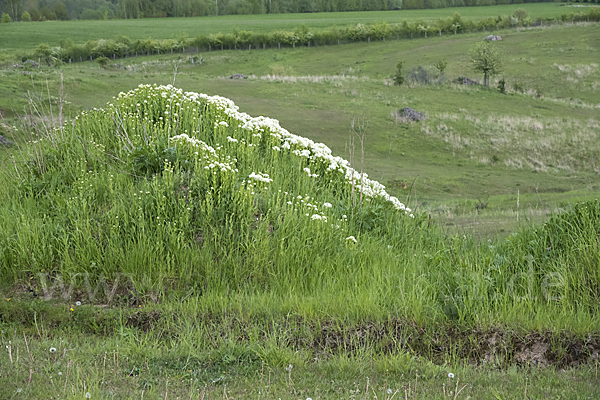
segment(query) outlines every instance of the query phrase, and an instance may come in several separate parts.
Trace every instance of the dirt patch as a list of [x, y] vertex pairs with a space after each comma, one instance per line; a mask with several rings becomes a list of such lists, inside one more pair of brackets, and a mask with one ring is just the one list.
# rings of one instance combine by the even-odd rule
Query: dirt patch
[[573, 336], [563, 332], [539, 332], [523, 333], [508, 329], [485, 330], [481, 329], [461, 329], [451, 326], [440, 326], [434, 331], [399, 319], [391, 319], [385, 322], [367, 322], [353, 326], [346, 326], [340, 321], [328, 321], [312, 327], [310, 335], [298, 337], [290, 341], [294, 347], [311, 349], [320, 360], [341, 351], [358, 353], [365, 348], [370, 348], [380, 354], [407, 353], [422, 357], [436, 363], [444, 363], [449, 356], [456, 356], [474, 365], [491, 364], [503, 368], [513, 365], [542, 367], [553, 366], [562, 368], [575, 367], [597, 358], [600, 351], [600, 335], [585, 338]]
[[456, 83], [464, 85], [479, 85], [479, 83], [461, 75], [453, 81]]
[[127, 326], [138, 329], [142, 330], [143, 332], [147, 332], [152, 329], [152, 328], [159, 319], [161, 315], [157, 310], [149, 312], [136, 312], [128, 316], [127, 322]]

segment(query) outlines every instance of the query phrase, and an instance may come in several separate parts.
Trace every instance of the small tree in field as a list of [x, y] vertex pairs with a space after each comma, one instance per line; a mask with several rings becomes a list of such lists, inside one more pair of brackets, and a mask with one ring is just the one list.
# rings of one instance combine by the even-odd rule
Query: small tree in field
[[44, 58], [48, 66], [50, 67], [50, 61], [52, 54], [52, 53], [51, 49], [49, 45], [45, 43], [44, 43], [37, 45], [35, 52], [38, 55], [42, 58]]
[[0, 17], [0, 22], [3, 23], [8, 23], [13, 22], [13, 21], [9, 14], [5, 13], [3, 13], [1, 19]]
[[397, 69], [396, 73], [393, 78], [395, 86], [396, 85], [403, 85], [405, 80], [404, 74], [403, 73], [403, 69], [404, 61], [399, 61], [397, 65]]
[[479, 42], [470, 52], [470, 58], [472, 65], [474, 71], [484, 73], [484, 85], [489, 87], [489, 77], [502, 71], [503, 55], [491, 42]]
[[523, 24], [526, 19], [530, 18], [530, 17], [526, 9], [522, 8], [519, 8], [514, 12], [513, 17], [517, 18], [519, 22], [519, 23]]

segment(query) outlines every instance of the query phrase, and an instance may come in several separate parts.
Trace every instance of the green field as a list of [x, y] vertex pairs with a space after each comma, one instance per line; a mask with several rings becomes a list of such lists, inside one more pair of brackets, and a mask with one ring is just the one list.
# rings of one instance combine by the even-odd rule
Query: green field
[[56, 47], [62, 39], [70, 38], [76, 43], [123, 35], [133, 39], [140, 39], [150, 37], [154, 39], [169, 39], [181, 34], [186, 34], [192, 37], [217, 33], [229, 33], [235, 30], [250, 30], [256, 32], [269, 32], [275, 30], [290, 30], [303, 24], [312, 29], [328, 28], [335, 25], [341, 27], [360, 23], [364, 24], [385, 21], [389, 23], [400, 23], [404, 20], [413, 21], [422, 18], [427, 21], [452, 16], [454, 12], [459, 12], [463, 18], [480, 19], [513, 13], [516, 8], [526, 8], [533, 19], [556, 17], [569, 12], [577, 12], [583, 9], [561, 7], [560, 3], [529, 3], [520, 5], [460, 8], [448, 8], [433, 10], [414, 10], [358, 12], [299, 14], [222, 16], [212, 17], [151, 19], [98, 21], [54, 21], [35, 23], [0, 24], [0, 52], [20, 53], [24, 51], [33, 50], [39, 43], [47, 43]]
[[[0, 134], [24, 147], [0, 149], [3, 190], [0, 194], [0, 334], [0, 398], [16, 398], [119, 398], [393, 399], [400, 398], [599, 398], [596, 354], [600, 349], [598, 316], [599, 214], [600, 113], [599, 24], [580, 23], [500, 32], [504, 40], [495, 44], [506, 54], [503, 74], [493, 77], [490, 88], [453, 83], [459, 75], [482, 81], [469, 65], [468, 52], [486, 34], [480, 33], [308, 48], [202, 52], [202, 64], [191, 64], [190, 54], [124, 58], [103, 69], [93, 62], [27, 69], [6, 65], [0, 72]], [[190, 111], [183, 112], [188, 122], [151, 129], [135, 114], [96, 114], [90, 109], [104, 106], [141, 84], [173, 84], [180, 89], [231, 98], [243, 113], [274, 118], [288, 131], [328, 145], [336, 155], [349, 159], [350, 137], [354, 137], [353, 168], [363, 170], [414, 211], [415, 219], [391, 211], [376, 201], [354, 209], [348, 186], [314, 185], [294, 160], [236, 153], [241, 173], [269, 171], [274, 189], [307, 194], [335, 206], [321, 209], [333, 222], [352, 215], [343, 232], [294, 216], [279, 193], [258, 187], [256, 198], [239, 214], [228, 214], [228, 197], [237, 187], [215, 192], [214, 213], [197, 209], [191, 220], [181, 206], [191, 187], [184, 160], [176, 158], [174, 170], [152, 161], [153, 149], [135, 143], [143, 152], [129, 153], [121, 130], [158, 134], [191, 127]], [[71, 296], [45, 301], [42, 275], [50, 279], [88, 273], [113, 278], [129, 273], [112, 300], [89, 300], [85, 288], [76, 287]], [[49, 142], [21, 157], [33, 136], [23, 126], [28, 109], [26, 95], [40, 93], [43, 105], [50, 96], [53, 115], [35, 115], [32, 120], [43, 130], [57, 119], [61, 85], [65, 118], [88, 113]], [[84, 40], [120, 34], [172, 38], [178, 33], [156, 25], [173, 21], [114, 21], [87, 25]], [[406, 74], [422, 65], [436, 82], [394, 86], [390, 80], [400, 59]], [[266, 31], [303, 24], [330, 27], [332, 15], [284, 15], [312, 20], [255, 22]], [[202, 140], [236, 152], [225, 136], [241, 138], [230, 120], [228, 128]], [[463, 18], [511, 13], [517, 6], [459, 9]], [[26, 31], [11, 51], [29, 54], [39, 38]], [[423, 122], [402, 122], [395, 114], [406, 106], [428, 115]], [[397, 12], [398, 18], [450, 16], [454, 10]], [[533, 16], [566, 10], [554, 4], [523, 4]], [[249, 18], [224, 17], [218, 29], [261, 29], [240, 24]], [[380, 20], [353, 19], [379, 13], [334, 14], [339, 25]], [[364, 122], [364, 164], [358, 136], [350, 131], [351, 121]], [[204, 136], [223, 115], [212, 109], [200, 130]], [[115, 31], [110, 24], [154, 27], [155, 31]], [[442, 80], [433, 64], [442, 58], [448, 63]], [[154, 104], [161, 113], [174, 110], [168, 101]], [[506, 81], [507, 95], [494, 88], [502, 77]], [[122, 104], [143, 104], [144, 97], [121, 100]], [[157, 155], [172, 156], [157, 140]], [[65, 28], [84, 22], [44, 23]], [[218, 18], [175, 20], [184, 24]], [[164, 186], [172, 170], [176, 185]], [[238, 72], [248, 79], [229, 79]], [[591, 201], [575, 209], [572, 204]]]

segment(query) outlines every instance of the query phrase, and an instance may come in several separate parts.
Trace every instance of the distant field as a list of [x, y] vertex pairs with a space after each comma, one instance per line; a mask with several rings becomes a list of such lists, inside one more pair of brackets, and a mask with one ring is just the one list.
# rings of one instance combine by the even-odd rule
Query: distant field
[[258, 15], [236, 15], [212, 17], [125, 20], [93, 21], [60, 21], [0, 24], [0, 52], [10, 52], [29, 51], [39, 44], [44, 42], [56, 47], [62, 39], [69, 38], [78, 43], [101, 38], [111, 38], [118, 34], [124, 35], [134, 39], [151, 37], [155, 39], [173, 38], [180, 34], [184, 33], [191, 37], [216, 33], [229, 33], [235, 29], [265, 32], [282, 29], [290, 30], [302, 24], [314, 29], [329, 27], [335, 25], [340, 27], [360, 23], [371, 23], [385, 21], [389, 23], [399, 23], [404, 20], [413, 21], [418, 19], [433, 20], [450, 16], [457, 12], [463, 17], [477, 19], [512, 14], [518, 8], [525, 8], [530, 14], [533, 20], [537, 18], [549, 18], [580, 9], [562, 7], [559, 3], [540, 3], [536, 4], [504, 5], [485, 7], [469, 7], [417, 10], [292, 14]]

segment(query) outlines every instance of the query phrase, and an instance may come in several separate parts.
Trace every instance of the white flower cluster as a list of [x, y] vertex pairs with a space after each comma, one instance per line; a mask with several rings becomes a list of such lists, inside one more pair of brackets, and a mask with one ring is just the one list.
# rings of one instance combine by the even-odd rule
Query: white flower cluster
[[253, 172], [249, 175], [250, 180], [251, 179], [252, 179], [260, 181], [265, 183], [269, 183], [273, 181], [273, 179], [269, 178], [269, 176], [268, 174], [260, 173], [257, 174]]
[[[140, 85], [140, 90], [150, 88], [155, 91], [159, 91], [162, 97], [173, 96], [197, 103], [202, 106], [207, 104], [222, 112], [230, 119], [230, 123], [236, 121], [239, 128], [251, 131], [255, 135], [259, 135], [264, 132], [268, 132], [272, 137], [280, 140], [280, 145], [276, 145], [277, 149], [292, 150], [293, 154], [307, 158], [308, 162], [323, 165], [327, 171], [338, 171], [343, 174], [347, 183], [354, 184], [357, 190], [361, 191], [364, 196], [372, 198], [381, 198], [391, 203], [395, 208], [408, 214], [412, 211], [397, 199], [386, 192], [385, 186], [376, 181], [368, 179], [367, 174], [361, 173], [351, 168], [348, 161], [333, 155], [331, 149], [324, 144], [315, 142], [307, 138], [292, 134], [280, 126], [277, 120], [262, 116], [254, 118], [245, 113], [239, 112], [239, 109], [232, 100], [218, 96], [213, 96], [192, 92], [185, 92], [170, 85], [160, 86]], [[227, 122], [221, 121], [218, 125], [227, 126]]]
[[309, 177], [313, 177], [316, 178], [320, 175], [316, 174], [311, 174], [311, 172], [310, 168], [306, 167], [302, 169], [304, 170], [303, 171], [307, 173]]
[[[177, 143], [186, 143], [196, 148], [195, 155], [199, 157], [208, 164], [203, 167], [206, 169], [219, 169], [223, 172], [229, 171], [238, 172], [238, 168], [237, 170], [230, 161], [230, 157], [226, 155], [225, 159], [219, 157], [219, 156], [215, 149], [204, 142], [195, 138], [191, 138], [186, 134], [181, 134], [168, 139], [171, 141]], [[206, 154], [201, 155], [198, 153], [201, 151]]]

